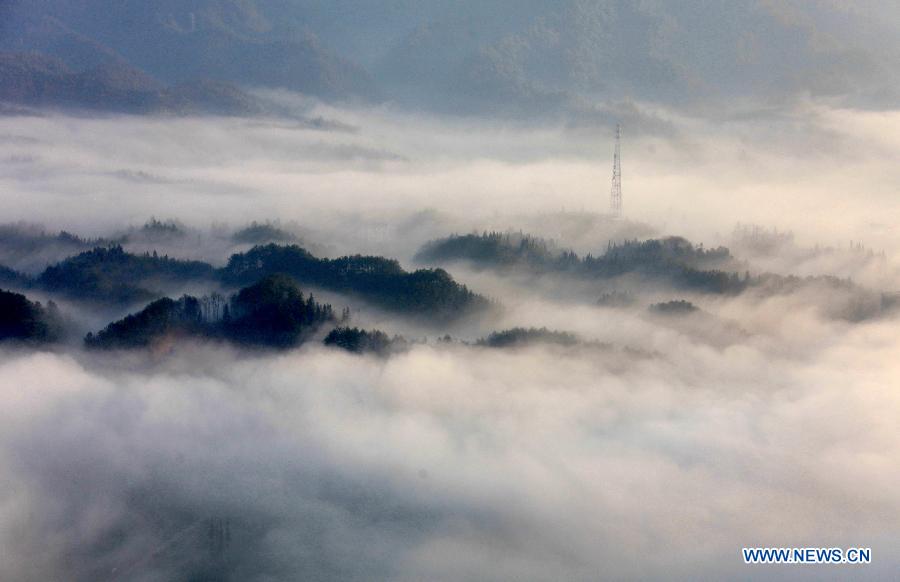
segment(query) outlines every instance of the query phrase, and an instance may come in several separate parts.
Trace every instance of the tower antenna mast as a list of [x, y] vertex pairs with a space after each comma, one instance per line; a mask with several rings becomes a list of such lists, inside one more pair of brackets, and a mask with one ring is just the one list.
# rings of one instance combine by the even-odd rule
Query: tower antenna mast
[[620, 150], [621, 130], [621, 126], [617, 123], [616, 128], [615, 146], [613, 164], [613, 169], [610, 205], [611, 214], [616, 218], [622, 217], [622, 198], [621, 175], [621, 154]]

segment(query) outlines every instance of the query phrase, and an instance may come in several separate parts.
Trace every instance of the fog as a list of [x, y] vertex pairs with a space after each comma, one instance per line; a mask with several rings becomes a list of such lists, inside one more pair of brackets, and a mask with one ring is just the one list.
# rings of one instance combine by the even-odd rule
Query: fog
[[[95, 235], [141, 225], [151, 216], [176, 218], [197, 228], [209, 228], [214, 221], [239, 226], [250, 220], [284, 219], [321, 232], [319, 243], [335, 245], [335, 253], [386, 249], [397, 255], [418, 241], [401, 240], [406, 233], [418, 239], [475, 228], [518, 229], [543, 223], [543, 236], [568, 235], [544, 214], [603, 213], [607, 207], [612, 140], [608, 132], [554, 125], [516, 126], [413, 116], [386, 109], [348, 111], [302, 102], [295, 106], [307, 114], [346, 124], [352, 129], [314, 129], [279, 120], [127, 118], [8, 117], [0, 121], [0, 150], [6, 221], [24, 220]], [[806, 102], [789, 111], [706, 121], [648, 108], [647, 113], [668, 120], [671, 132], [643, 132], [626, 126], [623, 148], [626, 215], [668, 234], [681, 234], [708, 244], [726, 240], [737, 222], [793, 231], [802, 246], [848, 247], [851, 239], [877, 251], [897, 248], [900, 238], [895, 226], [898, 214], [896, 149], [900, 115], [894, 112], [854, 112]], [[604, 245], [610, 232], [592, 239], [559, 241], [585, 250]], [[424, 210], [434, 232], [402, 232], [403, 225], [413, 231]]]
[[[498, 273], [459, 264], [446, 267], [456, 279], [502, 304], [497, 313], [444, 330], [384, 313], [337, 294], [316, 293], [336, 306], [354, 305], [354, 324], [427, 340], [388, 358], [351, 355], [311, 343], [286, 353], [248, 352], [218, 344], [179, 343], [168, 351], [96, 353], [74, 345], [0, 350], [0, 578], [7, 580], [504, 580], [889, 579], [898, 567], [900, 416], [900, 336], [895, 315], [856, 321], [841, 315], [853, 298], [815, 284], [783, 295], [710, 296], [642, 282], [636, 306], [601, 308], [596, 299], [610, 286], [524, 272]], [[609, 241], [679, 234], [710, 247], [724, 244], [754, 272], [850, 277], [875, 293], [898, 290], [900, 112], [854, 112], [814, 101], [711, 121], [635, 104], [648, 125], [624, 128], [623, 165], [626, 221], [606, 218], [612, 145], [610, 132], [562, 123], [506, 124], [401, 113], [391, 107], [342, 110], [279, 92], [263, 94], [300, 116], [325, 120], [318, 128], [284, 119], [27, 116], [0, 118], [0, 192], [4, 224], [20, 221], [98, 238], [137, 232], [151, 216], [181, 221], [185, 235], [163, 239], [131, 238], [125, 248], [224, 263], [230, 253], [248, 248], [229, 235], [252, 221], [275, 221], [317, 255], [382, 254], [409, 266], [422, 243], [453, 233], [518, 230], [553, 239], [559, 247], [601, 254]], [[860, 566], [744, 566], [740, 551], [743, 546], [872, 546], [873, 564]], [[468, 343], [497, 329], [538, 326], [573, 332], [585, 343], [504, 350], [433, 340], [448, 331]], [[67, 253], [6, 246], [0, 262], [34, 273]], [[701, 311], [678, 318], [651, 314], [649, 303], [689, 298]], [[61, 309], [86, 327], [112, 320], [65, 301]], [[737, 225], [757, 225], [767, 234], [791, 232], [768, 246], [742, 237]]]
[[[875, 561], [864, 577], [884, 580], [897, 568], [895, 523], [898, 518], [896, 421], [900, 403], [894, 391], [898, 345], [895, 323], [859, 326], [787, 357], [753, 344], [716, 349], [674, 334], [658, 338], [659, 357], [634, 361], [537, 350], [509, 353], [421, 346], [387, 361], [308, 350], [261, 358], [233, 358], [230, 354], [193, 347], [162, 362], [102, 361], [54, 353], [2, 354], [4, 493], [2, 538], [8, 554], [2, 566], [5, 579], [180, 579], [187, 572], [223, 562], [234, 579], [399, 579], [403, 580], [694, 579], [700, 572], [713, 577], [752, 576], [738, 566], [741, 545], [872, 545]], [[209, 521], [229, 520], [231, 540], [221, 556], [204, 548]], [[859, 572], [824, 566], [803, 570], [812, 579], [844, 579]], [[797, 578], [794, 569], [767, 568], [759, 578]]]

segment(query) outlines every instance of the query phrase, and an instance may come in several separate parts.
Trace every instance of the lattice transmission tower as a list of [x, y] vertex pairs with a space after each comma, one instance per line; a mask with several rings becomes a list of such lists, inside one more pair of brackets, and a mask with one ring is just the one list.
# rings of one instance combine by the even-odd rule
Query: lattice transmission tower
[[621, 126], [617, 123], [616, 130], [612, 181], [610, 201], [610, 207], [611, 213], [614, 217], [618, 218], [622, 216], [622, 195], [621, 172], [621, 153], [620, 149], [621, 131]]

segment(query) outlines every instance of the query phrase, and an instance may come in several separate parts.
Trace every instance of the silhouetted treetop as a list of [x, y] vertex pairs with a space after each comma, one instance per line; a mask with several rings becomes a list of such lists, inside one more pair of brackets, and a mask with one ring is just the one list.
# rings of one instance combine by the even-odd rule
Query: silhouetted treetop
[[193, 297], [185, 296], [178, 300], [162, 298], [152, 302], [139, 312], [127, 316], [121, 320], [112, 323], [95, 335], [89, 333], [84, 342], [89, 347], [109, 349], [114, 348], [135, 348], [146, 347], [164, 337], [199, 335], [205, 335], [206, 330], [200, 317], [199, 301]]
[[37, 279], [37, 284], [45, 289], [62, 293], [75, 298], [107, 301], [121, 303], [155, 298], [161, 294], [153, 288], [159, 282], [181, 282], [194, 279], [212, 278], [216, 272], [210, 264], [198, 261], [180, 260], [148, 253], [137, 255], [125, 252], [119, 244], [108, 248], [99, 247], [74, 256], [46, 269]]
[[237, 243], [248, 244], [257, 244], [284, 242], [293, 242], [297, 240], [297, 237], [291, 233], [286, 231], [271, 223], [259, 223], [254, 220], [251, 224], [235, 232], [232, 236], [232, 240]]
[[547, 241], [521, 234], [513, 235], [493, 232], [480, 235], [452, 236], [427, 243], [417, 255], [419, 260], [440, 262], [463, 260], [481, 268], [504, 269], [513, 267], [524, 268], [536, 274], [562, 274], [590, 279], [609, 279], [632, 273], [645, 277], [665, 279], [670, 284], [700, 291], [718, 293], [735, 293], [745, 289], [746, 283], [737, 274], [719, 270], [723, 266], [733, 266], [737, 264], [726, 247], [704, 249], [702, 245], [696, 246], [681, 237], [610, 243], [603, 254], [595, 257], [591, 253], [581, 258], [571, 250], [557, 250]]
[[243, 289], [231, 299], [230, 320], [223, 322], [224, 331], [227, 338], [240, 343], [266, 345], [277, 347], [288, 347], [298, 344], [325, 322], [334, 320], [332, 306], [317, 304], [312, 295], [305, 297], [293, 279], [284, 274], [276, 274], [265, 277], [255, 284]]
[[405, 339], [399, 336], [390, 337], [382, 331], [378, 330], [367, 331], [354, 327], [339, 327], [332, 330], [325, 338], [323, 343], [328, 346], [337, 347], [355, 353], [370, 353], [382, 356], [405, 349], [409, 344]]
[[626, 307], [635, 304], [635, 299], [634, 295], [628, 292], [618, 291], [611, 291], [602, 294], [597, 301], [597, 305], [605, 307]]
[[155, 217], [151, 217], [139, 230], [139, 234], [145, 238], [153, 240], [164, 240], [174, 238], [182, 238], [187, 234], [185, 227], [174, 219], [160, 220]]
[[23, 286], [31, 283], [31, 279], [27, 276], [1, 264], [0, 266], [0, 284], [11, 286]]
[[656, 303], [649, 306], [649, 311], [653, 313], [664, 315], [687, 315], [699, 311], [699, 309], [691, 302], [684, 300], [671, 300], [671, 301]]
[[417, 253], [415, 259], [422, 263], [462, 260], [470, 261], [477, 266], [492, 267], [523, 265], [545, 266], [554, 262], [561, 253], [549, 241], [521, 233], [486, 232], [482, 234], [455, 235], [426, 243]]
[[31, 253], [51, 245], [61, 248], [68, 249], [75, 252], [98, 246], [104, 246], [114, 243], [109, 239], [99, 238], [93, 239], [85, 238], [63, 230], [55, 234], [49, 233], [41, 226], [22, 222], [14, 223], [0, 224], [0, 246], [9, 251], [15, 251], [19, 253]]
[[300, 344], [323, 324], [335, 320], [331, 306], [318, 304], [311, 295], [306, 297], [291, 278], [284, 275], [273, 275], [241, 290], [220, 310], [218, 304], [221, 296], [215, 295], [199, 298], [186, 295], [178, 300], [163, 298], [150, 303], [142, 310], [109, 325], [95, 335], [89, 334], [84, 341], [89, 347], [104, 348], [136, 348], [145, 347], [172, 337], [195, 337], [225, 340], [241, 344], [285, 348]]
[[230, 283], [245, 283], [273, 273], [286, 273], [301, 283], [357, 296], [383, 308], [403, 313], [424, 316], [435, 319], [451, 319], [472, 311], [485, 308], [489, 305], [488, 301], [459, 284], [443, 269], [425, 269], [408, 272], [401, 267], [398, 261], [381, 257], [356, 255], [332, 259], [319, 259], [297, 245], [283, 246], [271, 244], [255, 247], [247, 252], [233, 255], [222, 272], [223, 280]]
[[24, 295], [12, 292], [0, 290], [0, 341], [9, 340], [15, 340], [41, 343], [52, 342], [60, 339], [62, 328], [61, 321], [55, 304], [51, 301], [45, 309], [40, 302], [32, 302]]
[[486, 337], [477, 341], [476, 345], [495, 348], [516, 347], [537, 344], [551, 344], [567, 346], [573, 346], [580, 343], [578, 337], [570, 333], [550, 330], [545, 327], [539, 328], [527, 328], [517, 327], [511, 329], [493, 332]]

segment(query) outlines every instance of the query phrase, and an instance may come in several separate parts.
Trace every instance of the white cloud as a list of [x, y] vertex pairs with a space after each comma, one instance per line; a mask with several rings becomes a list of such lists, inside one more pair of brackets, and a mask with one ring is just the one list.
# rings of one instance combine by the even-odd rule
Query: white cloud
[[[589, 349], [497, 351], [459, 346], [420, 346], [385, 361], [355, 357], [311, 347], [276, 355], [244, 355], [222, 347], [180, 345], [174, 354], [96, 355], [65, 347], [58, 352], [0, 351], [0, 543], [4, 549], [0, 578], [15, 580], [172, 579], [175, 573], [228, 571], [233, 579], [432, 580], [536, 580], [889, 577], [896, 569], [900, 440], [896, 436], [900, 343], [895, 318], [851, 325], [825, 316], [839, 296], [814, 289], [776, 299], [692, 297], [709, 315], [690, 324], [666, 323], [637, 311], [592, 307], [594, 289], [452, 269], [452, 274], [506, 303], [506, 313], [460, 331], [471, 339], [496, 327], [542, 325], [645, 351], [643, 357]], [[482, 228], [526, 228], [584, 250], [603, 250], [608, 232], [584, 215], [549, 215], [559, 210], [606, 210], [609, 137], [551, 127], [487, 127], [378, 111], [320, 110], [359, 128], [355, 133], [292, 129], [230, 119], [0, 118], [0, 133], [24, 138], [0, 141], [0, 157], [29, 156], [0, 170], [4, 216], [103, 235], [154, 216], [179, 218], [198, 230], [168, 252], [221, 260], [233, 248], [206, 229], [212, 222], [280, 218], [331, 252], [377, 252], [408, 259], [427, 238]], [[857, 240], [890, 253], [882, 273], [871, 273], [846, 254], [811, 258], [796, 249], [767, 262], [774, 268], [859, 276], [889, 286], [897, 281], [891, 255], [897, 251], [894, 145], [894, 116], [805, 106], [780, 121], [766, 118], [710, 123], [672, 117], [677, 134], [626, 138], [626, 211], [663, 232], [724, 241], [736, 221], [795, 229], [799, 246]], [[833, 545], [872, 545], [875, 563], [866, 569], [746, 567], [738, 554], [743, 545]], [[425, 330], [370, 312], [361, 320], [419, 336]], [[659, 300], [681, 296], [660, 287]]]

